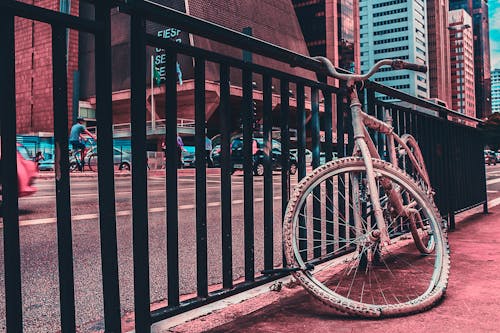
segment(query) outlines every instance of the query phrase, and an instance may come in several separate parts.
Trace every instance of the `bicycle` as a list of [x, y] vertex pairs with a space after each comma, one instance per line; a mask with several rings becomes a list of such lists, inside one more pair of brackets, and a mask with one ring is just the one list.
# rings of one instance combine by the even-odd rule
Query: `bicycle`
[[84, 155], [82, 159], [82, 149], [71, 149], [69, 153], [70, 159], [69, 168], [71, 172], [79, 171], [83, 172], [86, 164], [90, 171], [97, 172], [97, 158], [96, 143], [94, 139], [89, 138], [85, 141], [90, 143], [90, 148], [84, 148]]
[[[404, 69], [426, 72], [427, 67], [398, 60], [383, 60], [378, 62], [364, 75], [338, 73], [329, 60], [323, 57], [315, 57], [327, 68], [330, 75], [337, 79], [346, 81], [350, 102], [355, 147], [352, 156], [331, 161], [315, 169], [297, 184], [290, 198], [285, 214], [283, 230], [283, 240], [287, 268], [309, 293], [340, 314], [368, 317], [396, 316], [424, 311], [434, 305], [444, 296], [448, 281], [450, 263], [446, 227], [434, 204], [432, 188], [417, 141], [410, 135], [399, 136], [394, 133], [389, 115], [382, 121], [363, 112], [355, 83], [365, 81], [384, 65], [389, 65], [396, 69]], [[367, 127], [386, 136], [390, 162], [381, 160]], [[410, 168], [414, 171], [412, 177], [404, 171]]]

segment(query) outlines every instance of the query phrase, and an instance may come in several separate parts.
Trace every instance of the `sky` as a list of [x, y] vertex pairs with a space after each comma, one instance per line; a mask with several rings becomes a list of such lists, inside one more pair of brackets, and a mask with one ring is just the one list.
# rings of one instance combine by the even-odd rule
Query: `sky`
[[490, 39], [490, 43], [491, 65], [492, 69], [500, 69], [500, 1], [496, 0], [488, 1], [489, 7], [489, 19]]

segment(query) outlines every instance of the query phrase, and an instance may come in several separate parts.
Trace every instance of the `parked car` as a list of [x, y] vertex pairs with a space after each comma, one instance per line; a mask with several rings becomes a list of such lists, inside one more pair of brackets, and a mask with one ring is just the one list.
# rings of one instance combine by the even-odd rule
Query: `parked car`
[[[118, 166], [118, 170], [131, 170], [132, 158], [131, 154], [123, 150], [113, 147], [113, 162], [115, 166]], [[97, 149], [96, 147], [89, 150], [86, 154], [86, 163], [93, 164], [97, 164]]]
[[492, 165], [496, 165], [497, 161], [497, 159], [495, 154], [496, 153], [490, 150], [484, 150], [484, 154], [485, 164], [489, 165], [494, 164]]
[[495, 154], [497, 163], [500, 162], [500, 152], [496, 152]]
[[[309, 149], [305, 149], [305, 157], [306, 165], [311, 165], [312, 163], [312, 153]], [[290, 149], [290, 153], [293, 155], [298, 162], [298, 149], [293, 148], [295, 149]]]
[[[17, 164], [18, 186], [18, 193], [19, 197], [27, 196], [36, 193], [37, 189], [33, 185], [38, 173], [36, 163], [32, 159], [28, 151], [23, 145], [17, 144]], [[0, 158], [0, 175], [3, 176], [3, 172], [2, 168], [5, 167]]]
[[[264, 148], [264, 140], [261, 138], [253, 138], [253, 144], [252, 148], [253, 152], [253, 174], [261, 176], [264, 174], [264, 161], [265, 157]], [[231, 156], [232, 172], [243, 169], [243, 139], [241, 138], [233, 138], [231, 145]], [[282, 168], [281, 162], [282, 158], [281, 145], [278, 141], [274, 140], [272, 142], [271, 156], [272, 160], [272, 166], [273, 170], [278, 170]], [[290, 174], [294, 175], [297, 171], [297, 160], [293, 154], [289, 154], [289, 160], [288, 158]]]
[[183, 167], [194, 167], [195, 165], [195, 146], [184, 146], [184, 150], [182, 152], [182, 161]]

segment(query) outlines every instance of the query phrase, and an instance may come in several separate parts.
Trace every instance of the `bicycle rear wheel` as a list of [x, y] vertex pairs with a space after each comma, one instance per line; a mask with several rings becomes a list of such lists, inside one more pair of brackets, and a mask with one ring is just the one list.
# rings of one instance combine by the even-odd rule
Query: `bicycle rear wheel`
[[[390, 164], [379, 160], [373, 160], [376, 182], [379, 188], [379, 199], [391, 240], [390, 244], [382, 244], [378, 237], [379, 233], [371, 205], [371, 195], [367, 185], [367, 175], [363, 160], [359, 158], [345, 158], [328, 163], [316, 169], [297, 185], [286, 210], [283, 234], [287, 265], [302, 269], [292, 274], [311, 294], [339, 312], [351, 315], [370, 317], [393, 316], [422, 311], [433, 305], [444, 295], [449, 275], [449, 250], [445, 231], [441, 228], [441, 219], [431, 200], [410, 177]], [[411, 224], [415, 219], [425, 222], [427, 235], [433, 244], [429, 253], [422, 254], [412, 243]], [[404, 197], [405, 213], [396, 211], [386, 193], [387, 183]]]

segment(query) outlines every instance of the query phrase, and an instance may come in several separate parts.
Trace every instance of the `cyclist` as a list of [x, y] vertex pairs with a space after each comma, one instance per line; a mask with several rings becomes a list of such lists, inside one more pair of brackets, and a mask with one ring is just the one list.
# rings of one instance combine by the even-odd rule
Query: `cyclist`
[[79, 167], [80, 171], [83, 171], [84, 164], [85, 158], [85, 154], [87, 150], [84, 142], [87, 140], [84, 134], [91, 137], [95, 140], [96, 136], [86, 129], [85, 125], [85, 121], [82, 117], [78, 117], [76, 123], [72, 127], [70, 132], [69, 141], [70, 145], [71, 143], [73, 151], [80, 151], [80, 161], [77, 160]]

